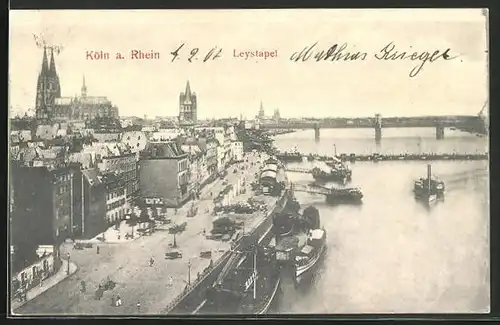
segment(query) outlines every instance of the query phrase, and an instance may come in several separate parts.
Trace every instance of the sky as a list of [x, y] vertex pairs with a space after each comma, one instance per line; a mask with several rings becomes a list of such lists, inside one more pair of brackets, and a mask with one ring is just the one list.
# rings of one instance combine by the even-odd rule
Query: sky
[[[415, 9], [333, 10], [328, 9], [275, 10], [258, 10], [213, 10], [69, 11], [10, 11], [9, 107], [12, 115], [21, 114], [34, 107], [37, 79], [41, 66], [43, 50], [37, 46], [33, 34], [43, 38], [47, 44], [64, 47], [55, 58], [63, 96], [79, 95], [84, 75], [89, 96], [106, 96], [118, 107], [121, 116], [177, 116], [179, 107], [179, 93], [184, 90], [187, 79], [198, 98], [198, 114], [200, 118], [239, 117], [254, 118], [262, 100], [267, 116], [278, 108], [282, 117], [366, 117], [379, 113], [383, 116], [453, 115], [476, 115], [488, 100], [487, 20], [481, 9]], [[353, 61], [317, 61], [295, 62], [290, 60], [291, 54], [317, 42], [315, 50], [326, 50], [335, 44], [348, 44], [344, 52], [367, 52], [366, 59]], [[378, 60], [373, 56], [391, 42], [399, 52], [444, 52], [448, 47], [451, 60], [440, 59], [425, 63], [422, 70], [414, 77], [409, 76], [411, 70], [422, 62], [407, 60]], [[233, 57], [238, 52], [261, 50], [278, 53], [275, 58], [247, 60]], [[156, 60], [131, 60], [131, 50], [156, 51], [160, 57]], [[86, 51], [104, 51], [111, 55], [110, 60], [89, 60]], [[221, 57], [202, 63], [203, 57], [215, 46], [222, 49]], [[194, 48], [199, 48], [196, 61], [187, 62], [188, 53]], [[179, 58], [173, 62], [171, 53], [183, 43], [185, 47], [179, 51]], [[125, 59], [114, 59], [117, 52], [122, 53]]]

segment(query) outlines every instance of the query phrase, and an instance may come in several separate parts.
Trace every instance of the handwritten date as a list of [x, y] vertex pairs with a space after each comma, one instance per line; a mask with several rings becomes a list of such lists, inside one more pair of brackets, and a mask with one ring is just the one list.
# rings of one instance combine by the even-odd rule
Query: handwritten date
[[183, 43], [172, 52], [171, 51], [172, 58], [171, 62], [181, 59], [186, 59], [190, 63], [201, 58], [203, 62], [212, 61], [220, 58], [222, 53], [223, 49], [216, 46], [208, 50], [202, 51], [198, 48], [194, 48], [190, 49], [185, 46], [187, 44]]

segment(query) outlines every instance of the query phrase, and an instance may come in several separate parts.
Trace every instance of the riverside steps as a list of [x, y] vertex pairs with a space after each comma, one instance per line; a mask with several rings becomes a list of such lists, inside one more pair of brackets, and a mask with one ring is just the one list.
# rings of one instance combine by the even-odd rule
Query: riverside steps
[[[438, 153], [440, 154], [432, 153], [406, 154], [376, 154], [378, 153], [361, 155], [352, 153], [350, 154], [343, 154], [335, 156], [335, 158], [343, 161], [354, 162], [358, 161], [361, 162], [373, 161], [371, 162], [388, 161], [444, 161], [448, 160], [453, 161], [463, 161], [488, 160], [488, 153], [452, 153], [448, 154]], [[285, 163], [290, 162], [301, 162], [305, 160], [310, 161], [330, 161], [334, 160], [334, 157], [314, 154], [306, 154], [295, 152], [291, 153], [285, 152], [283, 153], [277, 153], [275, 157]]]

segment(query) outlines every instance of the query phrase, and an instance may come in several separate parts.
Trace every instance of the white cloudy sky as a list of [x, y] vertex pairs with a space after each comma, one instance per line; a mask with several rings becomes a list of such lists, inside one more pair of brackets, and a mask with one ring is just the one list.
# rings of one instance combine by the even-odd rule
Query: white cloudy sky
[[[279, 107], [282, 116], [370, 116], [378, 112], [385, 116], [477, 114], [487, 99], [487, 46], [486, 19], [481, 10], [330, 10], [158, 11], [10, 11], [10, 105], [14, 115], [34, 106], [37, 77], [42, 62], [42, 52], [36, 45], [32, 34], [43, 35], [48, 43], [62, 45], [65, 49], [55, 58], [64, 97], [79, 94], [84, 73], [89, 95], [106, 96], [119, 107], [121, 115], [177, 116], [179, 92], [183, 90], [187, 79], [198, 96], [200, 117], [255, 116], [261, 99], [268, 113]], [[407, 75], [418, 62], [387, 62], [374, 60], [372, 56], [392, 41], [399, 50], [433, 51], [451, 49], [451, 55], [460, 55], [456, 60], [427, 63], [418, 76], [411, 78]], [[318, 40], [318, 49], [326, 50], [333, 44], [347, 42], [350, 50], [368, 52], [368, 60], [359, 62], [311, 62], [295, 63], [288, 60], [291, 54]], [[85, 54], [87, 50], [129, 53], [131, 49], [154, 50], [160, 53], [160, 60], [147, 61], [127, 60], [88, 61]], [[217, 61], [188, 63], [185, 58], [172, 63], [169, 53], [185, 41], [187, 48], [198, 47], [202, 53], [214, 46], [223, 48], [223, 56]], [[264, 61], [233, 59], [233, 50], [278, 49], [278, 58]]]

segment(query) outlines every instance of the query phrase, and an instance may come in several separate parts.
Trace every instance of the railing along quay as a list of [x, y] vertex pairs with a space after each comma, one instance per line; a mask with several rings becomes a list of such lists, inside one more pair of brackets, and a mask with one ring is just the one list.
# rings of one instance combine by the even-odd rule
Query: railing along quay
[[[212, 272], [218, 268], [222, 264], [226, 263], [233, 251], [242, 250], [241, 245], [249, 244], [242, 241], [243, 237], [240, 237], [233, 245], [233, 247], [218, 258], [212, 265], [207, 267], [197, 279], [189, 285], [187, 285], [183, 291], [178, 295], [164, 308], [163, 313], [167, 314], [171, 312], [202, 283], [210, 276]], [[272, 210], [267, 212], [266, 214], [251, 231], [246, 234], [250, 237], [255, 236], [265, 223], [270, 221], [270, 216], [283, 208], [288, 200], [290, 193], [287, 191], [277, 202]]]
[[170, 312], [184, 299], [194, 290], [196, 289], [198, 285], [204, 281], [210, 274], [213, 270], [217, 268], [220, 264], [224, 263], [231, 253], [231, 251], [227, 251], [215, 261], [216, 262], [206, 268], [200, 276], [193, 282], [189, 285], [187, 285], [184, 291], [178, 295], [168, 304], [164, 310], [164, 313], [168, 314]]
[[[347, 154], [342, 154], [335, 157], [339, 160], [352, 162], [361, 161], [371, 161], [375, 162], [382, 161], [415, 161], [422, 160], [431, 161], [456, 160], [465, 161], [484, 160], [488, 160], [488, 153], [464, 154], [455, 153], [451, 154], [441, 154], [423, 153], [421, 154], [371, 154], [367, 155]], [[275, 157], [284, 162], [301, 162], [305, 158], [309, 161], [330, 161], [334, 159], [332, 156], [324, 156], [312, 154], [290, 153], [278, 153]]]

